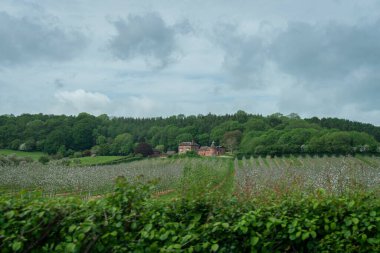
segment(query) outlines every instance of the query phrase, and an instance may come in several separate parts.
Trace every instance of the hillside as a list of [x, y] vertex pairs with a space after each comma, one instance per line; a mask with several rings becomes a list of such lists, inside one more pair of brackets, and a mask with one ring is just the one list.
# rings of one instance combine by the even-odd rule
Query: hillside
[[303, 119], [294, 113], [287, 116], [278, 113], [267, 116], [249, 114], [243, 111], [239, 111], [234, 114], [221, 116], [212, 114], [193, 116], [178, 115], [165, 118], [160, 117], [152, 118], [136, 118], [110, 117], [106, 115], [95, 116], [85, 113], [81, 113], [77, 116], [30, 114], [24, 114], [19, 116], [7, 115], [0, 116], [0, 148], [24, 151], [37, 151], [68, 156], [87, 150], [87, 153], [102, 155], [127, 155], [132, 153], [137, 143], [146, 142], [160, 151], [176, 150], [179, 142], [193, 140], [202, 145], [207, 146], [213, 141], [226, 147], [228, 151], [242, 155], [274, 155], [307, 153], [316, 154], [380, 153], [380, 127], [369, 124], [334, 118], [324, 118], [320, 119], [316, 117]]

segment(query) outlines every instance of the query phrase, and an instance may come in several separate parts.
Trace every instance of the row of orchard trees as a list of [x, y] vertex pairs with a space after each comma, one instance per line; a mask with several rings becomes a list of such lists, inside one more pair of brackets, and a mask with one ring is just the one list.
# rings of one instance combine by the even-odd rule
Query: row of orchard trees
[[180, 142], [193, 140], [202, 145], [210, 145], [212, 141], [224, 146], [231, 152], [245, 154], [258, 154], [317, 153], [378, 152], [380, 137], [380, 128], [373, 125], [332, 118], [319, 119], [315, 117], [310, 119], [301, 119], [296, 113], [285, 116], [279, 113], [267, 116], [248, 114], [239, 110], [236, 114], [218, 115], [210, 114], [206, 115], [190, 116], [179, 115], [166, 118], [136, 118], [110, 117], [106, 115], [95, 116], [85, 113], [81, 113], [76, 116], [32, 114], [24, 114], [19, 116], [9, 115], [0, 115], [0, 148], [30, 151], [41, 151], [51, 154], [59, 153], [65, 156], [84, 150], [100, 155], [126, 155], [131, 153], [135, 150], [138, 143], [145, 142], [161, 151], [176, 150]]

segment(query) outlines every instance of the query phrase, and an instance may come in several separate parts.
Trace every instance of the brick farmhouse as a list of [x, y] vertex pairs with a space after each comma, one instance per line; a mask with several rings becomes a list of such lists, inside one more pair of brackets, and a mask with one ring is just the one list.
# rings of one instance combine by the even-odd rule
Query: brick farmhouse
[[178, 153], [181, 154], [192, 151], [196, 152], [198, 155], [203, 156], [216, 156], [223, 155], [225, 152], [225, 148], [221, 146], [215, 146], [215, 144], [213, 141], [210, 147], [209, 146], [205, 146], [199, 147], [201, 146], [193, 141], [191, 142], [183, 142], [179, 144], [178, 149]]

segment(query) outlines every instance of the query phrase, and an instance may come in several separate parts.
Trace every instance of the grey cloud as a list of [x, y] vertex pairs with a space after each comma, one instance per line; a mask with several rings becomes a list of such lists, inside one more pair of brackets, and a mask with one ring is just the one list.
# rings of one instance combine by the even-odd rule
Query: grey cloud
[[15, 64], [21, 64], [30, 62], [43, 60], [54, 61], [64, 61], [74, 58], [85, 47], [86, 41], [85, 37], [77, 31], [66, 31], [54, 26], [50, 24], [46, 24], [25, 18], [14, 17], [4, 12], [0, 12], [0, 64], [10, 65]]
[[[151, 0], [135, 1], [115, 0], [111, 1], [77, 0], [56, 1], [36, 0], [0, 0], [0, 113], [40, 112], [51, 113], [75, 113], [82, 110], [93, 110], [114, 115], [154, 116], [184, 113], [199, 114], [232, 112], [239, 109], [262, 114], [269, 114], [279, 111], [285, 114], [296, 112], [304, 116], [340, 116], [380, 124], [380, 69], [379, 11], [379, 0], [354, 0], [340, 1], [322, 0], [311, 4], [304, 0], [214, 1], [195, 1]], [[163, 71], [153, 71], [166, 66], [171, 66]], [[221, 25], [221, 23], [233, 23], [237, 25]], [[77, 33], [72, 27], [80, 29]]]
[[245, 35], [237, 34], [235, 26], [225, 26], [216, 33], [218, 43], [224, 51], [224, 60], [223, 65], [224, 69], [230, 75], [234, 85], [238, 87], [258, 87], [257, 82], [262, 76], [268, 62], [275, 63], [279, 70], [296, 78], [301, 79], [310, 84], [322, 85], [334, 80], [341, 80], [357, 70], [363, 68], [378, 69], [380, 65], [380, 22], [352, 26], [333, 23], [321, 26], [298, 22], [289, 24], [287, 28], [281, 32], [271, 41], [257, 35]]
[[186, 19], [179, 23], [176, 23], [173, 27], [173, 29], [177, 32], [181, 34], [187, 34], [191, 32], [194, 32], [194, 30], [188, 19]]
[[365, 70], [364, 76], [358, 78], [352, 77], [348, 78], [346, 85], [342, 85], [340, 92], [342, 99], [346, 103], [355, 103], [360, 110], [370, 111], [375, 109], [380, 111], [380, 73], [375, 69], [370, 70]]
[[217, 27], [216, 32], [216, 37], [215, 39], [219, 45], [224, 51], [224, 56], [222, 66], [228, 82], [232, 84], [236, 87], [259, 87], [263, 85], [262, 75], [267, 59], [267, 52], [262, 39], [256, 36], [247, 36], [236, 33], [236, 27], [232, 25], [224, 24]]
[[321, 26], [311, 25], [304, 23], [291, 23], [288, 28], [275, 39], [270, 47], [271, 57], [278, 65], [280, 69], [291, 75], [309, 80], [323, 80], [340, 79], [345, 77], [353, 71], [361, 67], [377, 68], [380, 64], [380, 22], [374, 24], [355, 26], [341, 25], [332, 23], [328, 26]]
[[[278, 98], [277, 104], [282, 111], [298, 109], [299, 112], [315, 112], [326, 114], [339, 108], [349, 106], [359, 111], [367, 111], [380, 110], [380, 76], [379, 72], [380, 62], [380, 22], [362, 23], [355, 25], [347, 25], [332, 23], [325, 25], [313, 25], [306, 23], [299, 23], [290, 22], [286, 28], [270, 39], [259, 33], [254, 35], [238, 34], [235, 26], [225, 26], [217, 35], [218, 44], [224, 51], [223, 71], [228, 76], [233, 88], [246, 88], [255, 90], [270, 89], [281, 89], [281, 94]], [[282, 87], [281, 74], [293, 80]]]
[[117, 33], [118, 34], [111, 39], [109, 47], [114, 56], [122, 60], [129, 60], [135, 58], [141, 57], [150, 65], [156, 67], [164, 67], [171, 62], [175, 60], [175, 55], [178, 51], [178, 48], [176, 40], [176, 34], [189, 31], [189, 24], [184, 23], [173, 27], [167, 25], [163, 19], [157, 13], [150, 13], [140, 16], [129, 15], [127, 20], [120, 20], [114, 23]]
[[54, 82], [55, 87], [58, 89], [63, 88], [65, 86], [62, 80], [60, 79], [55, 79]]
[[[349, 105], [359, 110], [365, 111], [380, 110], [380, 75], [378, 71], [380, 64], [380, 22], [375, 23], [350, 26], [331, 23], [327, 26], [320, 26], [301, 23], [291, 23], [287, 30], [279, 35], [270, 46], [271, 58], [281, 70], [299, 80], [304, 88], [304, 96], [315, 96], [320, 100], [331, 97], [330, 101], [324, 101], [336, 106], [342, 106]], [[300, 99], [294, 99], [286, 102], [300, 106], [297, 102]], [[320, 107], [328, 108], [325, 102]]]

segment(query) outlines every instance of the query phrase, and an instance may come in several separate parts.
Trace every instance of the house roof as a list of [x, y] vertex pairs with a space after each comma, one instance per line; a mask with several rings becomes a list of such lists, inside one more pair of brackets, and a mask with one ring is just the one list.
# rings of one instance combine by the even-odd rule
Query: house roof
[[178, 145], [180, 146], [198, 146], [200, 145], [194, 142], [183, 142]]
[[203, 151], [204, 150], [205, 151], [213, 149], [224, 149], [224, 147], [222, 146], [213, 146], [215, 147], [211, 146], [212, 147], [206, 146], [201, 146], [199, 150]]

